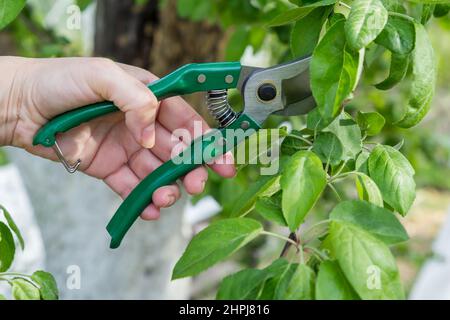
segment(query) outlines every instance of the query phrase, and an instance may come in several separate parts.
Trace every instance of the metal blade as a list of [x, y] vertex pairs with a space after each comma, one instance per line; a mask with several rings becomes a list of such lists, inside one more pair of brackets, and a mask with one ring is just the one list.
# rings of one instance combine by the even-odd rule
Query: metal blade
[[244, 64], [241, 68], [240, 76], [236, 88], [241, 92], [243, 92], [243, 88], [244, 88], [247, 81], [254, 72], [264, 69], [262, 68], [248, 66], [244, 66]]
[[261, 125], [270, 114], [293, 115], [306, 113], [315, 106], [310, 87], [309, 74], [309, 69], [310, 57], [295, 60], [265, 69], [253, 70], [241, 84], [241, 88], [244, 99], [244, 112], [250, 116]]
[[285, 116], [292, 116], [305, 114], [307, 113], [316, 107], [316, 103], [312, 95], [312, 92], [310, 86], [309, 68], [293, 78], [282, 81], [282, 90], [284, 97], [285, 108], [282, 110], [274, 112], [273, 114]]

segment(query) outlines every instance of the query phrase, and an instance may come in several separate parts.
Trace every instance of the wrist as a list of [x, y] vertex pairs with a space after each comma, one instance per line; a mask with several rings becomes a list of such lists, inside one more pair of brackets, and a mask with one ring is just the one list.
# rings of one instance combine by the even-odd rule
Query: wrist
[[25, 73], [26, 68], [24, 67], [31, 59], [16, 57], [0, 57], [0, 69], [2, 74], [0, 77], [0, 146], [9, 145], [13, 145], [14, 143], [16, 130], [20, 117], [20, 112], [24, 103], [24, 97], [23, 84], [26, 76]]

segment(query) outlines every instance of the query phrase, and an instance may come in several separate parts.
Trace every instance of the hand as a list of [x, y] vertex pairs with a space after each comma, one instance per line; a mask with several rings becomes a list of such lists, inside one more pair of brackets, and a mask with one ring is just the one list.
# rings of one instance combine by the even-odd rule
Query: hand
[[[164, 162], [170, 159], [172, 150], [176, 143], [171, 140], [171, 132], [178, 128], [186, 128], [194, 136], [193, 121], [202, 121], [204, 130], [208, 128], [202, 118], [182, 99], [178, 97], [167, 99], [160, 103], [145, 85], [157, 79], [154, 75], [140, 68], [116, 63], [108, 59], [98, 58], [29, 59], [10, 57], [0, 57], [0, 64], [0, 86], [3, 90], [0, 94], [0, 144], [20, 147], [36, 155], [56, 161], [57, 158], [52, 149], [41, 146], [32, 146], [33, 137], [39, 128], [55, 116], [72, 109], [85, 105], [106, 100], [111, 101], [123, 111], [110, 114], [88, 122], [63, 134], [58, 136], [58, 143], [68, 160], [83, 159], [79, 169], [87, 174], [103, 180], [108, 186], [124, 199], [140, 181]], [[160, 214], [160, 208], [171, 207], [180, 196], [180, 188], [176, 184], [158, 189], [153, 195], [152, 203], [141, 215], [142, 219], [150, 220], [157, 219]], [[183, 183], [188, 193], [197, 194], [203, 191], [207, 177], [207, 170], [202, 166], [184, 176]], [[210, 167], [223, 177], [232, 177], [235, 173], [232, 156], [230, 153], [215, 161], [226, 164], [214, 164]]]

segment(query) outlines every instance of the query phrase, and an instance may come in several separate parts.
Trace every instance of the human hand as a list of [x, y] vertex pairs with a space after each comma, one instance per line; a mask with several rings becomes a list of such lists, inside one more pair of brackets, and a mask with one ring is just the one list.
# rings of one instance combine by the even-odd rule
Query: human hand
[[[172, 150], [178, 142], [171, 141], [171, 133], [176, 129], [183, 128], [188, 130], [194, 138], [193, 121], [201, 121], [203, 130], [209, 129], [201, 117], [182, 99], [178, 97], [167, 99], [159, 103], [146, 85], [157, 78], [149, 72], [132, 66], [115, 63], [111, 60], [100, 58], [79, 58], [29, 59], [13, 57], [0, 57], [0, 86], [3, 90], [0, 94], [0, 144], [20, 147], [36, 155], [53, 160], [58, 160], [52, 149], [41, 146], [33, 146], [32, 141], [37, 130], [54, 117], [66, 111], [85, 105], [105, 100], [112, 101], [122, 111], [110, 114], [85, 123], [59, 136], [58, 143], [69, 161], [81, 158], [82, 162], [79, 169], [89, 175], [101, 179], [124, 199], [142, 179], [164, 162], [170, 159]], [[153, 194], [152, 203], [141, 215], [142, 219], [150, 220], [157, 219], [160, 214], [160, 208], [171, 207], [180, 196], [180, 188], [176, 184], [160, 188]], [[197, 194], [203, 191], [207, 178], [207, 169], [200, 167], [183, 177], [183, 184], [188, 193]], [[235, 172], [231, 153], [227, 153], [210, 167], [223, 177], [233, 177]]]

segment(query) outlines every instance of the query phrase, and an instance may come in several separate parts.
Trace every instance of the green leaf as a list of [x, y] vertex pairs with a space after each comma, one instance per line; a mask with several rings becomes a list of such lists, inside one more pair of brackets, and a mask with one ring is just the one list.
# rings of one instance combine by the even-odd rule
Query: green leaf
[[334, 208], [330, 214], [330, 219], [334, 221], [343, 221], [354, 224], [370, 233], [382, 241], [389, 245], [405, 241], [409, 239], [407, 233], [402, 225], [391, 211], [365, 201], [355, 200], [350, 201], [345, 201], [340, 203]]
[[299, 264], [295, 263], [289, 263], [280, 269], [280, 272], [277, 277], [273, 279], [275, 283], [272, 283], [273, 287], [273, 300], [285, 300], [286, 293], [292, 278], [298, 268]]
[[299, 264], [290, 278], [289, 284], [287, 286], [285, 292], [283, 296], [283, 300], [311, 300], [314, 298], [315, 280], [315, 273], [311, 268], [304, 264]]
[[415, 25], [416, 31], [416, 45], [411, 57], [411, 83], [409, 89], [409, 99], [404, 117], [394, 125], [404, 128], [409, 128], [420, 122], [429, 110], [431, 105], [435, 90], [436, 74], [436, 68], [434, 52], [427, 33], [424, 26], [416, 23]]
[[[282, 127], [277, 129], [261, 129], [256, 133], [251, 135], [243, 142], [238, 145], [235, 152], [236, 156], [236, 160], [239, 164], [237, 168], [240, 170], [249, 164], [254, 164], [267, 165], [267, 153], [275, 149], [278, 150], [281, 139], [288, 135], [286, 127]], [[259, 146], [256, 148], [253, 146]]]
[[271, 27], [279, 26], [289, 24], [301, 19], [309, 14], [313, 9], [312, 7], [301, 7], [299, 8], [295, 8], [284, 12], [277, 16], [269, 22], [268, 26]]
[[345, 277], [342, 271], [337, 263], [333, 261], [324, 261], [320, 265], [317, 277], [315, 292], [315, 296], [316, 300], [359, 300], [358, 296], [348, 281]]
[[39, 289], [36, 287], [30, 282], [24, 279], [20, 278], [16, 278], [12, 280], [11, 279], [12, 292], [12, 296], [17, 300], [40, 300], [40, 296]]
[[225, 59], [228, 61], [239, 61], [241, 58], [248, 44], [250, 34], [248, 29], [244, 26], [239, 26], [234, 32], [230, 38], [228, 42], [227, 47], [225, 53]]
[[331, 132], [323, 132], [318, 134], [314, 142], [312, 149], [321, 160], [323, 163], [331, 165], [336, 165], [340, 163], [343, 158], [344, 148], [341, 142], [335, 134]]
[[449, 2], [449, 0], [408, 0], [411, 2], [425, 4], [448, 4]]
[[328, 20], [327, 28], [329, 28], [337, 22], [342, 21], [346, 22], [346, 16], [341, 13], [337, 13], [335, 12]]
[[14, 233], [19, 241], [22, 250], [23, 250], [25, 246], [23, 238], [20, 232], [11, 215], [8, 211], [4, 206], [0, 205], [0, 209], [2, 210], [6, 221], [9, 227]]
[[372, 136], [376, 135], [381, 131], [384, 126], [385, 122], [385, 120], [383, 116], [377, 112], [364, 112], [358, 111], [357, 117], [356, 119], [359, 126], [368, 136]]
[[255, 26], [250, 29], [249, 39], [249, 43], [252, 47], [254, 53], [258, 53], [259, 51], [262, 47], [266, 38], [267, 34], [266, 30], [257, 26]]
[[345, 24], [345, 32], [348, 43], [353, 50], [359, 50], [366, 47], [368, 45], [380, 34], [387, 22], [388, 18], [388, 13], [380, 0], [355, 0], [352, 5], [351, 11]]
[[407, 14], [407, 10], [403, 2], [405, 1], [398, 1], [386, 0], [382, 0], [382, 2], [385, 8], [390, 12], [394, 12], [398, 13]]
[[379, 83], [375, 85], [376, 88], [382, 90], [387, 90], [392, 88], [399, 83], [404, 79], [407, 73], [409, 65], [410, 59], [410, 55], [400, 55], [393, 53], [391, 56], [391, 61], [389, 75], [386, 79]]
[[294, 22], [303, 18], [309, 14], [315, 8], [324, 6], [328, 6], [337, 2], [337, 0], [324, 0], [320, 1], [309, 1], [307, 2], [303, 1], [300, 8], [296, 8], [285, 11], [271, 20], [267, 26], [272, 27], [280, 26]]
[[[281, 152], [284, 154], [288, 155], [292, 155], [298, 151], [309, 147], [310, 145], [305, 142], [302, 133], [297, 130], [292, 130], [292, 131], [283, 141], [281, 145]], [[309, 117], [309, 115], [312, 111], [308, 114]]]
[[318, 108], [314, 108], [314, 109], [310, 111], [307, 115], [307, 129], [311, 130], [315, 132], [319, 131], [323, 129], [329, 125], [330, 124], [325, 121], [324, 121], [320, 112]]
[[354, 159], [361, 151], [362, 147], [361, 136], [361, 132], [360, 128], [353, 118], [349, 115], [347, 113], [343, 112], [335, 119], [333, 121], [324, 131], [329, 131], [336, 135], [342, 144], [344, 148], [343, 160]]
[[313, 7], [326, 6], [334, 4], [339, 1], [337, 0], [293, 0], [289, 0], [290, 2], [295, 4], [299, 6], [306, 7]]
[[281, 193], [275, 195], [271, 197], [265, 197], [259, 198], [256, 202], [255, 209], [265, 220], [272, 221], [282, 226], [287, 226], [286, 220], [283, 215], [281, 204]]
[[378, 206], [383, 207], [383, 199], [380, 191], [378, 187], [374, 181], [370, 177], [363, 173], [359, 173], [356, 178], [356, 183], [358, 195], [361, 200], [365, 200], [374, 204]]
[[40, 295], [43, 300], [57, 300], [59, 295], [58, 291], [57, 284], [54, 278], [50, 273], [43, 271], [37, 271], [32, 274], [31, 278], [39, 287]]
[[15, 19], [24, 7], [26, 3], [26, 0], [0, 0], [0, 29], [2, 29]]
[[232, 219], [221, 220], [213, 223], [195, 236], [190, 242], [182, 256], [176, 264], [172, 275], [172, 279], [176, 279], [195, 275], [224, 259], [236, 251], [259, 235], [263, 230], [262, 225], [256, 220], [245, 218], [236, 218]]
[[[264, 269], [247, 269], [228, 276], [223, 279], [219, 287], [217, 295], [217, 299], [222, 300], [254, 300], [260, 298], [263, 289], [267, 282], [283, 273], [288, 266], [288, 263], [285, 259], [281, 258], [274, 261], [271, 265]], [[273, 294], [270, 294], [270, 299], [273, 299]]]
[[1, 294], [0, 295], [0, 301], [3, 300], [7, 300], [5, 296]]
[[404, 55], [412, 52], [415, 46], [415, 29], [414, 24], [407, 16], [403, 17], [390, 15], [386, 25], [383, 30], [375, 40], [375, 43], [381, 45], [392, 52], [400, 55]]
[[253, 209], [258, 198], [259, 197], [270, 196], [274, 194], [280, 190], [280, 176], [260, 176], [258, 180], [251, 184], [247, 189], [235, 202], [235, 204], [232, 208], [230, 215], [230, 217], [241, 217], [245, 215]]
[[329, 28], [320, 42], [313, 52], [310, 69], [311, 85], [312, 92], [318, 106], [319, 111], [325, 124], [330, 123], [340, 112], [344, 101], [354, 89], [356, 85], [360, 66], [359, 61], [363, 53], [349, 50], [345, 39], [344, 28], [344, 21], [339, 21]]
[[212, 9], [211, 5], [212, 5], [210, 0], [177, 0], [177, 11], [180, 16], [184, 18], [188, 18], [194, 21], [200, 21], [206, 19], [211, 13]]
[[81, 11], [84, 11], [92, 2], [92, 0], [76, 0], [76, 4], [79, 6]]
[[383, 145], [379, 145], [374, 148], [369, 157], [368, 163], [369, 175], [375, 182], [379, 188], [383, 197], [384, 201], [404, 216], [410, 208], [415, 198], [415, 183], [413, 178], [414, 170], [406, 158], [397, 150], [392, 147]]
[[8, 270], [12, 263], [14, 258], [15, 250], [15, 246], [13, 237], [11, 232], [9, 228], [2, 222], [0, 222], [0, 272], [4, 272]]
[[446, 16], [449, 13], [450, 9], [450, 4], [436, 4], [435, 8], [433, 13], [434, 17], [439, 18]]
[[356, 159], [355, 164], [355, 169], [358, 171], [367, 175], [369, 174], [368, 167], [368, 159], [371, 153], [365, 150], [362, 150], [362, 151], [358, 156]]
[[346, 277], [359, 296], [363, 299], [373, 300], [384, 299], [404, 299], [405, 297], [395, 260], [386, 244], [374, 237], [364, 230], [352, 224], [341, 221], [333, 221], [330, 226], [329, 235], [332, 253], [336, 257], [340, 267]]
[[254, 300], [258, 298], [260, 294], [265, 281], [267, 276], [266, 272], [264, 270], [254, 269], [246, 269], [238, 272], [234, 274], [228, 276], [223, 279], [218, 290], [217, 296], [217, 300]]
[[290, 42], [291, 46], [292, 55], [295, 57], [302, 57], [306, 56], [311, 55], [318, 42], [323, 25], [327, 17], [331, 10], [331, 7], [318, 7], [308, 14], [308, 15], [296, 22], [292, 29]]
[[435, 9], [435, 5], [433, 4], [423, 4], [422, 6], [422, 10], [420, 22], [423, 25], [425, 25], [430, 19], [433, 15], [434, 9]]
[[313, 153], [309, 151], [300, 151], [293, 155], [287, 164], [280, 181], [282, 192], [282, 207], [284, 216], [291, 231], [295, 231], [303, 221], [306, 215], [316, 202], [320, 196], [326, 185], [326, 174], [322, 166], [320, 159]]
[[280, 257], [264, 270], [270, 274], [265, 283], [261, 294], [258, 299], [263, 300], [273, 300], [278, 299], [277, 293], [281, 293], [280, 288], [280, 282], [282, 285], [281, 289], [286, 288], [287, 282], [285, 284], [286, 275], [288, 271], [291, 276], [296, 267], [292, 263], [288, 263], [286, 259]]

